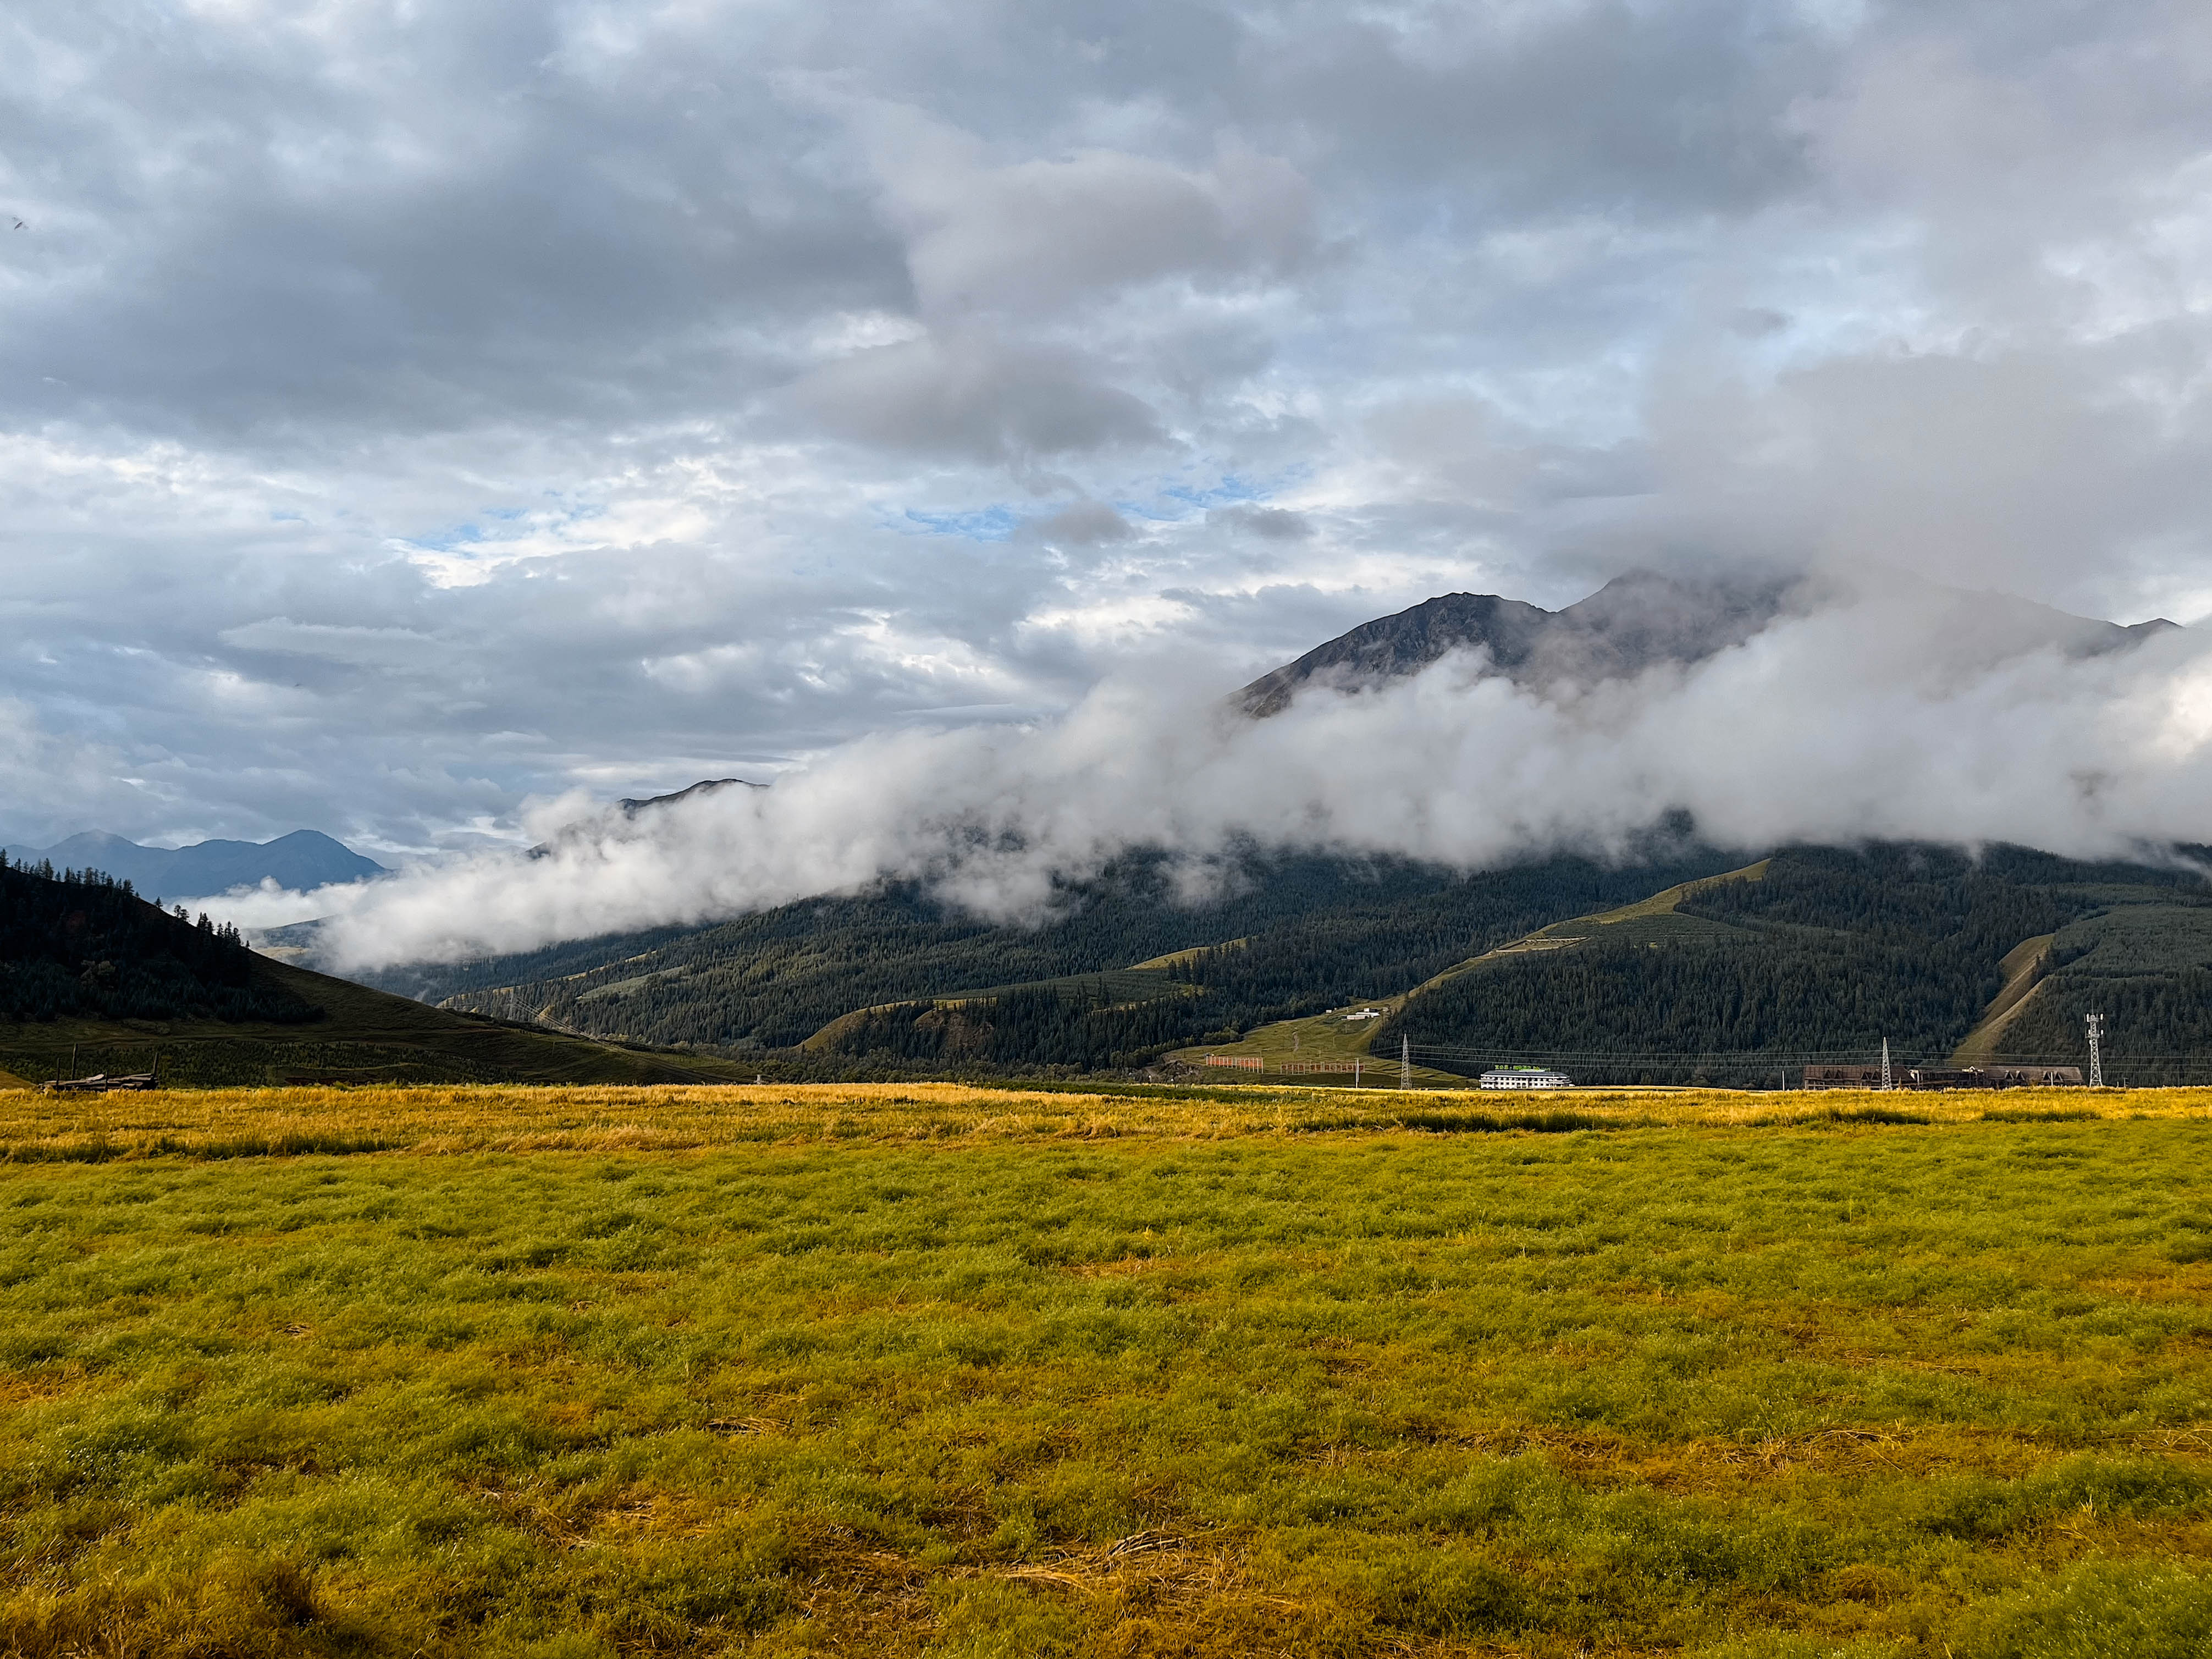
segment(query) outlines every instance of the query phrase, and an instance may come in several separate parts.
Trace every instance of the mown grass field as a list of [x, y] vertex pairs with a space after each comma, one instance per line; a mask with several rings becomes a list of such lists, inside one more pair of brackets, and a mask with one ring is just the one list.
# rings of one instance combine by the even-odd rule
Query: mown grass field
[[21, 1654], [1917, 1655], [1984, 1659], [2197, 1655], [2212, 1649], [2212, 1122], [2208, 1093], [1975, 1097], [1591, 1095], [1523, 1116], [1466, 1096], [1244, 1088], [1084, 1096], [905, 1085], [870, 1088], [256, 1091], [74, 1099], [0, 1093], [0, 1646]]

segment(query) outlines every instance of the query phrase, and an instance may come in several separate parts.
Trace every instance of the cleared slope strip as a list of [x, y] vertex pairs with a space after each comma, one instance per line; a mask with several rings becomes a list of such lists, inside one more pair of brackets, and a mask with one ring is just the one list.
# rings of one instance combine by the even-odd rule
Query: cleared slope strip
[[1980, 1021], [1953, 1053], [1950, 1064], [1959, 1066], [1986, 1065], [2001, 1054], [2005, 1030], [2028, 1006], [2047, 969], [2056, 934], [2047, 933], [2025, 939], [1999, 962], [2004, 981]]

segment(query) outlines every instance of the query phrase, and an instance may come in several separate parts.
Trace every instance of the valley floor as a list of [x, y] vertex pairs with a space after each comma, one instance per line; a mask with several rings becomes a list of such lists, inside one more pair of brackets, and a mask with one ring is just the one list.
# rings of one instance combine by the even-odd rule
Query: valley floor
[[1243, 1087], [1034, 1093], [910, 1085], [865, 1087], [297, 1089], [70, 1098], [0, 1092], [0, 1644], [16, 1654], [1652, 1654], [2179, 1659], [2212, 1644], [2211, 1091], [1891, 1097], [1585, 1091], [1539, 1103], [1409, 1091]]

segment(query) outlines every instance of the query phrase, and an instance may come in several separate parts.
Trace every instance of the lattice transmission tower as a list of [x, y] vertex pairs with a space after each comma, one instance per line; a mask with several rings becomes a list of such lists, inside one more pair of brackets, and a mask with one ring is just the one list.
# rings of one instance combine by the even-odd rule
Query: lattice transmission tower
[[2103, 1087], [2104, 1084], [2101, 1060], [2101, 1037], [2105, 1017], [2100, 1012], [2090, 1012], [2086, 1017], [2089, 1062], [2087, 1083], [2090, 1087]]

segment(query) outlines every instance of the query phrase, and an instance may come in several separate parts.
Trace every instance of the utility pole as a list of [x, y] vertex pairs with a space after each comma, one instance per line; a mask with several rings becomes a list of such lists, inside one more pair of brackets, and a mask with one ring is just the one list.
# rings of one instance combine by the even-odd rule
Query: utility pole
[[1881, 1088], [1886, 1091], [1893, 1089], [1893, 1085], [1891, 1055], [1888, 1040], [1885, 1036], [1882, 1046]]
[[2100, 1012], [2090, 1012], [2086, 1017], [2086, 1021], [2089, 1057], [2088, 1087], [2104, 1087], [2104, 1080], [2101, 1062], [2101, 1037], [2104, 1017]]
[[1401, 1032], [1401, 1077], [1400, 1085], [1401, 1090], [1411, 1087], [1411, 1073], [1409, 1036]]

